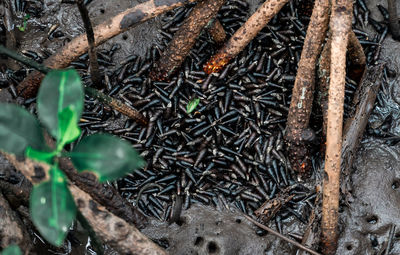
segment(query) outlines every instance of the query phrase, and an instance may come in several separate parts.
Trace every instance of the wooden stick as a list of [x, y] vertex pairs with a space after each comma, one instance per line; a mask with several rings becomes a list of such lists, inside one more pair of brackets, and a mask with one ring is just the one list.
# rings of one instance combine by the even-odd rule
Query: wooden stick
[[344, 175], [349, 175], [354, 160], [356, 156], [357, 150], [368, 122], [369, 117], [372, 112], [377, 94], [381, 85], [384, 65], [380, 63], [379, 65], [367, 68], [364, 73], [363, 77], [353, 99], [353, 104], [355, 107], [354, 112], [350, 115], [352, 115], [346, 122], [343, 129], [342, 158], [341, 167]]
[[[70, 182], [69, 187], [78, 208], [85, 217], [96, 233], [98, 237], [115, 249], [123, 254], [163, 255], [166, 255], [166, 252], [141, 233], [132, 225], [108, 211], [106, 208], [99, 204], [88, 194], [80, 189], [74, 184]], [[15, 156], [6, 153], [2, 153], [12, 165], [34, 184], [36, 184], [49, 179], [49, 166], [43, 163], [35, 162], [29, 159], [18, 161]], [[42, 175], [35, 175], [39, 172], [44, 174]]]
[[204, 71], [208, 74], [222, 70], [226, 64], [227, 64], [243, 50], [250, 42], [268, 23], [280, 10], [289, 0], [266, 0], [256, 11], [236, 32], [225, 44], [204, 66]]
[[[330, 69], [330, 60], [331, 40], [330, 35], [323, 48], [319, 62], [318, 75], [318, 84], [319, 88], [318, 95], [319, 95], [318, 100], [320, 104], [323, 116], [323, 135], [326, 136], [327, 122], [328, 100], [329, 83]], [[366, 65], [366, 57], [359, 41], [355, 35], [354, 31], [351, 31], [349, 35], [348, 54], [349, 60], [351, 64], [352, 68], [350, 71], [349, 75], [353, 76], [353, 78], [360, 82], [363, 73]]]
[[218, 11], [226, 0], [204, 0], [196, 5], [193, 10], [177, 32], [174, 35], [167, 49], [163, 53], [160, 58], [154, 65], [153, 69], [150, 73], [150, 78], [154, 80], [166, 80], [173, 74], [174, 74], [181, 65], [195, 43], [202, 30], [212, 19], [216, 17]]
[[328, 28], [329, 15], [329, 0], [316, 0], [314, 6], [310, 22], [308, 27], [294, 86], [292, 93], [292, 98], [288, 115], [286, 137], [287, 148], [291, 165], [294, 170], [303, 174], [309, 171], [311, 164], [309, 153], [305, 146], [306, 142], [303, 133], [308, 128], [312, 105], [315, 83], [316, 61], [322, 49], [322, 43], [325, 38], [326, 32]]
[[[161, 14], [190, 2], [194, 2], [198, 0], [149, 0], [145, 2], [137, 5], [122, 12], [100, 24], [94, 27], [95, 47], [103, 43], [109, 39], [121, 33], [138, 24], [155, 17]], [[82, 34], [67, 44], [56, 53], [44, 61], [44, 65], [50, 68], [58, 69], [67, 67], [74, 59], [85, 53], [88, 49], [88, 44], [86, 34]], [[25, 99], [34, 97], [37, 93], [40, 82], [44, 76], [37, 72], [32, 72], [23, 80], [17, 88], [19, 95], [25, 98]]]
[[344, 93], [346, 70], [346, 51], [348, 43], [348, 37], [351, 30], [351, 24], [353, 4], [352, 0], [337, 0], [332, 2], [332, 10], [330, 22], [330, 29], [332, 33], [331, 60], [330, 70], [331, 70], [329, 90], [327, 135], [325, 163], [325, 173], [323, 183], [322, 224], [321, 222], [322, 232], [322, 242], [324, 254], [332, 255], [336, 253], [338, 234], [337, 229], [339, 201], [340, 171], [342, 139], [343, 115]]
[[322, 255], [319, 253], [314, 251], [309, 248], [304, 246], [299, 243], [288, 238], [284, 236], [270, 228], [260, 223], [259, 223], [248, 216], [247, 215], [243, 215], [245, 218], [254, 224], [262, 229], [267, 231], [272, 234], [284, 240], [285, 241], [290, 243], [297, 247], [310, 253], [310, 254], [317, 255]]

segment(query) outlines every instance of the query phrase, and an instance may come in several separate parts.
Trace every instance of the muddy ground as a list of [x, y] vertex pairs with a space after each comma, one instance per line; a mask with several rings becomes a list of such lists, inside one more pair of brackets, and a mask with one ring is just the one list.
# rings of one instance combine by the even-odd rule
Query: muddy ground
[[[400, 168], [398, 163], [400, 156], [400, 104], [398, 82], [400, 78], [400, 43], [394, 41], [389, 34], [383, 42], [379, 61], [386, 63], [391, 72], [388, 78], [382, 81], [381, 89], [350, 178], [348, 204], [341, 200], [341, 210], [339, 227], [341, 232], [337, 254], [400, 254]], [[195, 204], [183, 212], [181, 224], [170, 224], [153, 219], [151, 225], [142, 231], [149, 237], [168, 248], [171, 254], [296, 254], [297, 249], [274, 236], [259, 231], [241, 216], [241, 212], [233, 205], [217, 208], [212, 204], [208, 206]], [[44, 0], [42, 17], [29, 19], [26, 32], [16, 32], [17, 48], [20, 52], [28, 50], [40, 53], [44, 50], [53, 53], [70, 39], [83, 32], [79, 14], [75, 6], [68, 4], [59, 4], [60, 1]], [[122, 46], [113, 56], [110, 69], [117, 68], [126, 57], [133, 54], [143, 56], [152, 42], [160, 39], [161, 23], [162, 16], [134, 28], [112, 39], [100, 47], [100, 49], [110, 49], [116, 42]], [[125, 9], [143, 1], [136, 0], [132, 1], [125, 0], [117, 1], [95, 0], [87, 6], [95, 24]], [[282, 234], [287, 235], [303, 235], [306, 226], [293, 215], [282, 221]], [[320, 182], [322, 164], [316, 164], [311, 178], [298, 181], [311, 190]], [[384, 19], [376, 6], [379, 3], [386, 7], [386, 1], [367, 1], [371, 17], [377, 20]], [[109, 120], [109, 128], [122, 126], [125, 121], [124, 117], [118, 116]], [[57, 23], [60, 37], [49, 40], [48, 31]], [[0, 94], [0, 101], [14, 100], [8, 89], [1, 89]], [[248, 0], [250, 13], [260, 4], [261, 0]], [[376, 33], [369, 23], [362, 29], [369, 33], [371, 38]], [[390, 231], [395, 229], [391, 247], [386, 252]], [[83, 254], [84, 241], [78, 249], [74, 248], [70, 254]], [[21, 23], [23, 14], [18, 12], [13, 22], [17, 24]], [[0, 171], [4, 171], [9, 167], [6, 162], [0, 160]], [[276, 229], [275, 221], [271, 220], [269, 226]], [[318, 249], [318, 243], [314, 243], [313, 247]], [[108, 250], [108, 254], [114, 254], [112, 250]], [[318, 226], [314, 232], [318, 235]], [[89, 248], [85, 253], [92, 253]], [[316, 220], [320, 220], [319, 214]]]

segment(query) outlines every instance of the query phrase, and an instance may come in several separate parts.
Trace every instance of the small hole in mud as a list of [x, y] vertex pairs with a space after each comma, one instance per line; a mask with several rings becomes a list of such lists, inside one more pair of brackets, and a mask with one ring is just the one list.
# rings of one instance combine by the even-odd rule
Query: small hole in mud
[[375, 215], [370, 215], [372, 216], [368, 216], [366, 219], [366, 221], [370, 224], [376, 224], [378, 221], [378, 217]]
[[395, 190], [398, 189], [400, 186], [400, 180], [394, 180], [391, 187], [393, 187], [391, 188]]
[[261, 237], [266, 235], [267, 233], [267, 231], [260, 229], [261, 230], [257, 230], [256, 233], [257, 235]]
[[215, 223], [217, 226], [221, 224], [223, 222], [221, 221], [216, 221]]
[[241, 219], [236, 219], [236, 223], [240, 224], [242, 222]]
[[210, 254], [215, 253], [218, 251], [218, 247], [216, 243], [214, 242], [209, 242], [207, 246], [207, 249]]
[[154, 240], [155, 244], [156, 243], [163, 248], [166, 249], [169, 247], [169, 241], [165, 238], [161, 238], [163, 239]]
[[197, 246], [202, 244], [204, 240], [205, 239], [201, 237], [197, 237], [195, 240], [194, 245], [196, 245]]
[[175, 223], [180, 226], [181, 226], [186, 223], [186, 218], [182, 217]]
[[127, 40], [128, 38], [128, 36], [124, 34], [122, 37], [123, 40]]
[[350, 251], [351, 250], [353, 249], [352, 244], [351, 246], [350, 244], [346, 246], [346, 249]]
[[372, 235], [371, 234], [370, 239], [372, 247], [376, 247], [380, 244], [379, 243], [376, 236]]
[[100, 11], [103, 15], [105, 12], [105, 10], [104, 9], [100, 9]]

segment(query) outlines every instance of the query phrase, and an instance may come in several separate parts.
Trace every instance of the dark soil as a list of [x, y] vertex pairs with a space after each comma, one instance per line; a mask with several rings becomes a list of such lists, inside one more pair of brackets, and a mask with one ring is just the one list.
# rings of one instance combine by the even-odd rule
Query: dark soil
[[[319, 146], [313, 149], [313, 170], [310, 178], [300, 180], [287, 163], [283, 145], [284, 128], [297, 66], [309, 13], [298, 1], [293, 1], [293, 9], [288, 5], [282, 11], [233, 62], [226, 78], [209, 77], [202, 72], [202, 65], [218, 49], [206, 32], [202, 34], [182, 68], [170, 83], [157, 83], [146, 79], [151, 65], [165, 47], [191, 7], [179, 9], [138, 26], [110, 40], [99, 48], [103, 57], [101, 65], [110, 82], [102, 91], [138, 109], [148, 117], [156, 119], [145, 129], [105, 105], [86, 97], [86, 107], [82, 118], [88, 121], [80, 124], [84, 135], [100, 132], [108, 132], [129, 140], [148, 162], [147, 167], [113, 184], [133, 204], [149, 217], [151, 224], [141, 231], [173, 254], [295, 254], [297, 248], [253, 226], [240, 215], [244, 213], [255, 217], [254, 213], [264, 202], [285, 193], [299, 196], [285, 205], [266, 224], [288, 236], [303, 236], [316, 196], [315, 185], [320, 184], [323, 164]], [[398, 226], [400, 170], [397, 166], [400, 153], [400, 109], [397, 84], [400, 63], [397, 52], [400, 44], [388, 35], [382, 45], [379, 61], [388, 63], [375, 108], [347, 186], [351, 195], [341, 201], [340, 227], [341, 235], [337, 254], [383, 254], [387, 247], [390, 228]], [[37, 62], [54, 52], [72, 38], [84, 32], [76, 5], [45, 0], [40, 2], [30, 1], [23, 10], [14, 10], [13, 24], [22, 24], [23, 11], [32, 13], [25, 33], [14, 29], [17, 40], [16, 49], [23, 53], [35, 52]], [[220, 10], [219, 19], [230, 36], [263, 1], [247, 0], [248, 5], [236, 0], [228, 0], [226, 5], [236, 8]], [[19, 71], [8, 69], [9, 60], [0, 59], [0, 101], [18, 101], [34, 113], [35, 100], [24, 101], [13, 97], [12, 91], [26, 74], [25, 68]], [[119, 1], [93, 0], [87, 7], [95, 25], [125, 9], [143, 1]], [[86, 235], [81, 230], [73, 232], [68, 241], [72, 248], [64, 247], [65, 254], [82, 254], [87, 241]], [[368, 0], [367, 4], [372, 18], [385, 23], [376, 6], [378, 2], [386, 7], [386, 1]], [[370, 34], [360, 39], [373, 41], [377, 32], [369, 23], [363, 26], [357, 18], [353, 26]], [[183, 212], [177, 223], [168, 223], [178, 195], [182, 201]], [[80, 71], [84, 81], [88, 81], [87, 57], [83, 56], [72, 65]], [[321, 115], [317, 105], [311, 122], [317, 136], [321, 136]], [[196, 113], [189, 115], [185, 112], [187, 102], [195, 96], [201, 99]], [[268, 56], [273, 55], [269, 70], [266, 57], [260, 71], [248, 70], [252, 63], [261, 60], [264, 52]], [[399, 231], [396, 229], [388, 254], [400, 254]], [[302, 32], [294, 27], [290, 17], [295, 10], [304, 26]], [[350, 105], [355, 88], [349, 81], [346, 87], [346, 104]], [[153, 181], [163, 188], [152, 187], [144, 191], [136, 206], [136, 201], [140, 188]], [[378, 47], [365, 45], [370, 65]], [[210, 126], [213, 122], [231, 111], [235, 112], [218, 125]], [[41, 247], [39, 238], [35, 238], [40, 254], [57, 252]], [[176, 95], [169, 98], [180, 78], [183, 82]], [[0, 175], [9, 168], [6, 162], [0, 160]], [[201, 149], [206, 149], [204, 158], [194, 167]], [[176, 13], [177, 17], [168, 28], [161, 29]], [[5, 26], [1, 25], [0, 41], [5, 39]], [[208, 78], [212, 80], [206, 90], [200, 88]], [[313, 249], [319, 250], [318, 238], [313, 241]], [[120, 44], [120, 49], [110, 52], [114, 44]], [[197, 137], [203, 137], [199, 143], [190, 145]], [[56, 31], [49, 35], [50, 27], [57, 25]], [[314, 233], [318, 236], [318, 225], [314, 225]], [[273, 150], [266, 154], [269, 142]], [[195, 133], [210, 125], [202, 134]], [[86, 253], [94, 254], [89, 245]], [[363, 13], [358, 1], [356, 7]], [[111, 249], [106, 254], [116, 254]], [[263, 99], [256, 104], [256, 97]], [[316, 223], [321, 219], [318, 213]]]

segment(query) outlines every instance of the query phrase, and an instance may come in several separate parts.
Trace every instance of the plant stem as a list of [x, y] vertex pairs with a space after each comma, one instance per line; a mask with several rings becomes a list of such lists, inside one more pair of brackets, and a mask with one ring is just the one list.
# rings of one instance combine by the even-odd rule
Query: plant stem
[[94, 87], [99, 88], [101, 87], [101, 76], [97, 59], [97, 51], [96, 53], [94, 34], [93, 30], [88, 11], [82, 0], [77, 0], [77, 5], [83, 21], [86, 32], [88, 44], [89, 44], [89, 49], [88, 51], [89, 55], [90, 67], [90, 71], [92, 82], [94, 86]]
[[[105, 94], [93, 88], [85, 86], [85, 91], [91, 96], [95, 98], [99, 99], [99, 101], [108, 105], [119, 112], [125, 115], [143, 125], [147, 125], [148, 121], [141, 113], [134, 109], [126, 105], [120, 101]], [[13, 51], [4, 47], [4, 46], [0, 45], [0, 54], [4, 54], [12, 58], [41, 72], [45, 74], [52, 70], [52, 69], [40, 64]]]
[[4, 54], [13, 59], [37, 70], [45, 74], [52, 70], [51, 69], [32, 60], [22, 55], [21, 55], [14, 51], [7, 48], [2, 45], [0, 45], [0, 54]]

